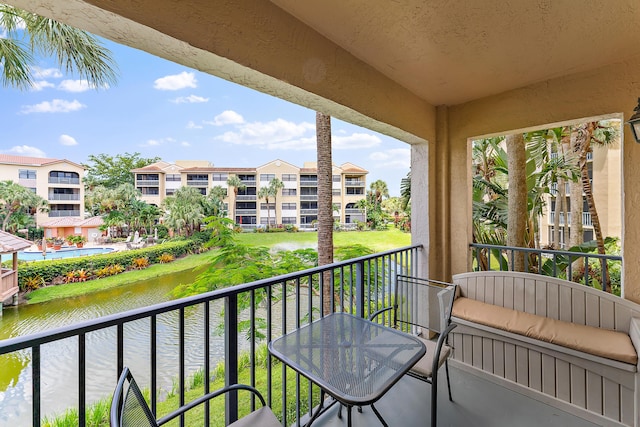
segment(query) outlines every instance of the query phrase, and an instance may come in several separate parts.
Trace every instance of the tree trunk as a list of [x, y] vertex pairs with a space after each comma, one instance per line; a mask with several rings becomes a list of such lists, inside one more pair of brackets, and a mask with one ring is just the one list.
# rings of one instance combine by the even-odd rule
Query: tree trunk
[[[518, 247], [525, 247], [525, 231], [528, 218], [527, 205], [526, 164], [526, 158], [524, 138], [522, 134], [515, 134], [506, 136], [505, 142], [508, 159], [508, 210], [507, 233], [507, 246]], [[514, 271], [524, 271], [524, 252], [519, 251], [514, 254], [512, 269]]]
[[[584, 241], [582, 220], [583, 206], [583, 187], [580, 181], [576, 182], [572, 181], [570, 184], [570, 208], [571, 212], [570, 229], [570, 242], [569, 247], [581, 245]], [[580, 155], [582, 142], [585, 138], [585, 128], [580, 125], [573, 127], [571, 134], [571, 150], [578, 158], [578, 167], [580, 167]], [[584, 258], [579, 258], [571, 264], [573, 271], [580, 271], [584, 266]]]
[[[322, 265], [333, 263], [333, 221], [332, 198], [332, 172], [331, 117], [317, 111], [316, 116], [317, 150], [318, 206], [318, 264]], [[324, 314], [329, 314], [335, 310], [331, 303], [332, 299], [332, 286], [331, 271], [326, 271], [323, 275], [322, 305]]]

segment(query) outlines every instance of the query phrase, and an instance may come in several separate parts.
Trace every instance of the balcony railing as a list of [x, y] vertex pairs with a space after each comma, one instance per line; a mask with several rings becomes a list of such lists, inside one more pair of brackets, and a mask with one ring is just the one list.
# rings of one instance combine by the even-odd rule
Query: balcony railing
[[317, 194], [315, 195], [300, 195], [300, 200], [303, 201], [316, 201], [318, 200], [318, 196]]
[[237, 195], [236, 198], [237, 201], [255, 201], [257, 196], [255, 195]]
[[[44, 392], [62, 396], [67, 395], [69, 390], [43, 388], [57, 386], [42, 381], [47, 365], [42, 357], [42, 349], [50, 343], [66, 340], [67, 349], [77, 356], [78, 400], [75, 406], [79, 414], [78, 426], [86, 426], [87, 389], [92, 377], [92, 370], [101, 368], [93, 365], [87, 351], [88, 336], [96, 332], [110, 336], [107, 332], [115, 328], [113, 340], [116, 356], [113, 362], [113, 384], [106, 385], [111, 389], [124, 366], [130, 363], [131, 345], [142, 340], [142, 330], [148, 331], [148, 343], [140, 343], [149, 353], [148, 359], [139, 365], [137, 370], [149, 372], [149, 379], [140, 381], [142, 387], [149, 387], [152, 412], [156, 415], [160, 390], [157, 379], [159, 371], [168, 368], [162, 364], [168, 343], [157, 341], [158, 330], [166, 327], [167, 316], [174, 318], [177, 324], [173, 336], [178, 362], [176, 393], [181, 402], [185, 402], [187, 375], [185, 361], [188, 345], [201, 347], [205, 356], [202, 360], [204, 393], [208, 393], [211, 380], [212, 338], [215, 330], [223, 330], [225, 343], [224, 357], [225, 381], [229, 385], [239, 381], [239, 346], [241, 338], [248, 337], [249, 383], [256, 384], [256, 347], [327, 314], [320, 296], [326, 294], [330, 296], [330, 311], [350, 312], [363, 317], [383, 306], [390, 305], [396, 274], [417, 274], [419, 246], [412, 246], [218, 290], [199, 295], [133, 310], [39, 333], [0, 341], [0, 355], [13, 354], [24, 360], [31, 360], [32, 384], [25, 396], [32, 408], [32, 426], [41, 426], [41, 400]], [[267, 383], [259, 386], [270, 406], [276, 398], [281, 404], [280, 416], [284, 427], [298, 420], [317, 404], [318, 389], [312, 385], [304, 386], [304, 392], [310, 398], [302, 400], [301, 376], [268, 356], [266, 364]], [[226, 407], [225, 420], [226, 426], [238, 418], [238, 396], [230, 393]], [[201, 313], [201, 320], [198, 324], [199, 333], [185, 335], [185, 323], [191, 324], [193, 313]], [[214, 304], [220, 304], [224, 307], [218, 328], [211, 320], [216, 318]], [[261, 333], [247, 333], [238, 327], [245, 322], [253, 332], [259, 329]], [[272, 381], [281, 376], [282, 381]], [[296, 381], [286, 381], [287, 376]], [[203, 425], [210, 425], [207, 418]]]
[[[590, 212], [582, 212], [582, 226], [593, 226], [592, 217]], [[564, 217], [564, 213], [560, 211], [559, 225], [564, 226], [565, 224]], [[555, 211], [550, 211], [550, 217], [549, 221], [553, 224], [555, 221]], [[567, 212], [568, 221], [568, 225], [570, 225], [571, 219], [571, 212]]]
[[80, 179], [78, 178], [74, 178], [54, 177], [49, 177], [48, 180], [49, 183], [62, 184], [71, 184], [76, 185], [80, 184]]
[[49, 217], [79, 217], [80, 215], [80, 210], [53, 210], [49, 211]]
[[73, 200], [80, 200], [80, 195], [78, 194], [49, 194], [48, 199], [49, 200], [66, 200], [64, 201]]
[[[598, 287], [606, 291], [610, 284], [619, 290], [619, 278], [613, 278], [612, 271], [622, 271], [622, 257], [617, 255], [603, 255], [595, 253], [587, 253], [553, 250], [482, 244], [471, 244], [474, 271], [498, 270], [505, 271], [513, 270], [516, 253], [524, 254], [524, 271], [555, 277], [559, 277], [571, 281], [582, 281], [585, 285]], [[603, 286], [606, 281], [606, 272], [609, 272], [609, 285]], [[588, 266], [589, 274], [585, 274], [584, 266]], [[607, 268], [602, 268], [605, 264]]]
[[364, 214], [364, 210], [363, 210], [356, 208], [346, 208], [345, 211], [346, 214]]
[[243, 179], [241, 180], [242, 184], [243, 184], [248, 187], [255, 187], [257, 181], [254, 179]]
[[209, 181], [207, 180], [187, 180], [187, 186], [207, 187], [209, 183]]
[[136, 186], [147, 186], [145, 187], [152, 186], [159, 186], [159, 180], [136, 180]]
[[306, 180], [301, 179], [300, 182], [300, 187], [315, 187], [318, 185], [318, 181], [316, 180]]
[[301, 209], [300, 212], [303, 215], [317, 215], [318, 211], [318, 209]]
[[345, 179], [345, 186], [354, 187], [363, 187], [365, 186], [365, 182], [361, 180], [351, 180], [347, 179], [346, 181]]
[[257, 211], [257, 209], [236, 209], [235, 213], [238, 215], [256, 215]]

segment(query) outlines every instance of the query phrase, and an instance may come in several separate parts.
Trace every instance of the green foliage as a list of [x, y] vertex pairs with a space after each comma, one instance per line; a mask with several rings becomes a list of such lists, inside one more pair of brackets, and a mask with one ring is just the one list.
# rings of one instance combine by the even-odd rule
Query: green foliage
[[334, 251], [334, 257], [338, 260], [344, 260], [351, 259], [373, 254], [374, 252], [373, 250], [361, 244], [357, 244], [349, 246], [341, 247], [336, 247]]
[[103, 153], [96, 155], [89, 155], [87, 164], [81, 164], [86, 168], [87, 172], [84, 182], [86, 187], [102, 186], [106, 188], [115, 188], [123, 184], [135, 185], [134, 176], [130, 170], [144, 167], [161, 160], [159, 157], [149, 158], [143, 158], [139, 152], [131, 153], [126, 153], [113, 156], [108, 154]]
[[83, 269], [89, 271], [95, 271], [97, 276], [99, 271], [108, 266], [123, 265], [130, 266], [135, 258], [146, 257], [151, 264], [158, 263], [160, 258], [164, 253], [168, 253], [177, 258], [188, 253], [193, 253], [197, 248], [197, 244], [189, 240], [166, 243], [145, 248], [84, 257], [50, 260], [26, 263], [21, 263], [18, 269], [18, 281], [21, 289], [26, 290], [27, 279], [39, 277], [46, 283], [50, 283], [58, 277], [63, 277], [69, 272]]

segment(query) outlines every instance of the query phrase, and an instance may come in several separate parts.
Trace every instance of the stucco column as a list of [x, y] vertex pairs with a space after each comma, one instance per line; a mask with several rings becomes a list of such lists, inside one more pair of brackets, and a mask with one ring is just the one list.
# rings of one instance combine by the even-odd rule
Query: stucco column
[[429, 148], [427, 143], [423, 144], [415, 144], [411, 146], [411, 238], [412, 244], [423, 244], [423, 249], [419, 254], [419, 265], [418, 276], [426, 278], [429, 277], [430, 270], [429, 266], [430, 240], [429, 225], [430, 221], [429, 208], [429, 179], [428, 175], [429, 169]]

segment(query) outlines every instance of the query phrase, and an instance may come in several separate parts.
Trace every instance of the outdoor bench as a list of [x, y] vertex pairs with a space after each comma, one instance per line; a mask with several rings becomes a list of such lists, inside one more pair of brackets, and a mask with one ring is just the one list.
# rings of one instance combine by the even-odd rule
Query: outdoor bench
[[551, 277], [527, 273], [496, 271], [457, 274], [452, 279], [458, 287], [458, 294], [453, 306], [451, 321], [459, 326], [451, 333], [451, 342], [454, 347], [452, 365], [477, 374], [511, 389], [600, 425], [640, 427], [640, 377], [638, 359], [640, 347], [640, 305], [587, 286]]

